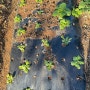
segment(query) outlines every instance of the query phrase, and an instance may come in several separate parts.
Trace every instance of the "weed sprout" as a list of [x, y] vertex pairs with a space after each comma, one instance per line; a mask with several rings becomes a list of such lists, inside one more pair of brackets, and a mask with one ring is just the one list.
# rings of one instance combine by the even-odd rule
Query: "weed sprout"
[[62, 46], [66, 46], [71, 42], [72, 38], [66, 37], [65, 38], [62, 34], [61, 38], [62, 40]]
[[49, 47], [50, 46], [48, 40], [46, 39], [42, 39], [42, 43], [45, 47]]
[[19, 66], [19, 69], [25, 72], [25, 73], [29, 73], [28, 72], [30, 68], [30, 62], [27, 60], [25, 60], [25, 62]]
[[16, 36], [20, 36], [26, 33], [26, 30], [22, 28], [18, 28], [20, 29], [17, 29]]
[[42, 0], [36, 0], [37, 3], [42, 3], [44, 1]]
[[22, 19], [22, 18], [19, 14], [15, 16], [14, 21], [16, 23], [20, 23]]
[[52, 69], [54, 65], [53, 61], [44, 60], [44, 63], [47, 69], [50, 70]]
[[19, 6], [21, 7], [25, 5], [26, 4], [26, 0], [20, 0]]
[[22, 44], [21, 44], [16, 47], [22, 52], [26, 51], [25, 50], [26, 45]]
[[12, 74], [9, 73], [7, 76], [7, 84], [11, 84], [13, 82], [14, 76], [13, 78]]

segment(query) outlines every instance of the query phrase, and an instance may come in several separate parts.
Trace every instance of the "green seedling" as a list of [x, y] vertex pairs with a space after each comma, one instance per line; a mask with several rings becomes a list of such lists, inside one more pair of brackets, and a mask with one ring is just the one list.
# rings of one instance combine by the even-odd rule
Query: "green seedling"
[[48, 70], [52, 70], [52, 69], [54, 65], [53, 61], [50, 61], [44, 60], [44, 63], [46, 67]]
[[40, 28], [41, 24], [37, 22], [35, 25], [35, 29], [36, 29]]
[[62, 40], [62, 45], [65, 46], [66, 46], [71, 42], [72, 38], [66, 37], [65, 38], [62, 34], [61, 38]]
[[24, 52], [26, 47], [24, 44], [21, 44], [16, 47], [22, 52]]
[[42, 39], [42, 43], [45, 47], [49, 47], [50, 45], [49, 46], [49, 41], [46, 39]]
[[25, 5], [26, 4], [26, 0], [20, 0], [19, 6], [21, 7]]
[[31, 87], [28, 87], [23, 90], [33, 90], [29, 88]]
[[53, 14], [54, 17], [59, 17], [57, 18], [61, 19], [66, 16], [70, 16], [71, 15], [71, 11], [68, 7], [67, 9], [66, 3], [61, 3], [61, 4], [57, 6]]
[[41, 14], [45, 11], [41, 10], [38, 10], [37, 13], [39, 14]]
[[15, 24], [16, 23], [20, 23], [22, 19], [23, 18], [19, 15], [16, 15], [14, 19]]
[[7, 76], [7, 84], [11, 84], [13, 82], [14, 78], [12, 75], [12, 74], [9, 73]]
[[37, 3], [42, 3], [44, 1], [42, 0], [36, 0]]
[[22, 28], [19, 28], [16, 33], [16, 36], [20, 36], [26, 33], [26, 30]]
[[26, 73], [28, 73], [30, 69], [30, 63], [27, 59], [23, 64], [19, 66], [19, 69]]
[[90, 11], [90, 0], [84, 0], [86, 1], [81, 1], [79, 4], [78, 8], [83, 10], [84, 11]]
[[60, 30], [64, 30], [65, 28], [70, 26], [70, 20], [65, 19], [61, 19], [59, 25], [60, 23], [59, 28], [60, 26]]
[[77, 18], [82, 14], [82, 10], [78, 8], [73, 8], [72, 13], [73, 16]]
[[25, 90], [32, 90], [30, 88], [26, 88]]
[[74, 57], [73, 58], [73, 62], [72, 60], [71, 65], [77, 67], [75, 68], [80, 69], [82, 67], [80, 66], [84, 64], [84, 60], [83, 62], [82, 59], [79, 55]]

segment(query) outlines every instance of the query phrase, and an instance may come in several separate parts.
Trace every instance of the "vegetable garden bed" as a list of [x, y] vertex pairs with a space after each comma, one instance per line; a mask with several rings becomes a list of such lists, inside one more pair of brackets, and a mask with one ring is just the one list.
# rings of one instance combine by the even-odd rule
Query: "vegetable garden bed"
[[[1, 90], [66, 90], [64, 89], [71, 90], [86, 90], [86, 80], [87, 80], [85, 72], [88, 73], [88, 65], [87, 67], [88, 62], [87, 61], [89, 45], [89, 39], [87, 35], [85, 40], [84, 36], [86, 31], [86, 29], [83, 30], [82, 26], [88, 24], [89, 20], [89, 16], [87, 22], [87, 23], [82, 22], [84, 14], [84, 9], [81, 7], [83, 3], [79, 3], [78, 7], [74, 7], [73, 9], [72, 5], [75, 6], [77, 5], [73, 4], [72, 0], [20, 0], [13, 1], [12, 4], [13, 8], [13, 10], [10, 16], [9, 15], [8, 28], [9, 29], [6, 34], [6, 38], [7, 42], [5, 42], [5, 53], [3, 58], [7, 61], [3, 65], [3, 66], [1, 73], [4, 78], [1, 82], [2, 83], [1, 88]], [[75, 20], [80, 17], [79, 22], [75, 21]], [[7, 82], [7, 86], [5, 88], [5, 86], [6, 81]], [[88, 32], [85, 34], [89, 35]], [[78, 11], [77, 13], [77, 9], [79, 7]], [[82, 51], [82, 47], [83, 45], [83, 49]], [[5, 70], [3, 70], [4, 67]], [[87, 90], [89, 90], [88, 87]], [[88, 43], [87, 45], [85, 44]]]

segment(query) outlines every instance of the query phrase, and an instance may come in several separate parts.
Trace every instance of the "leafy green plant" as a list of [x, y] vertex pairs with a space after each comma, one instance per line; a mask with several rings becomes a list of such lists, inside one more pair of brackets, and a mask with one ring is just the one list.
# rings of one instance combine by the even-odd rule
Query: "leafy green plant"
[[19, 6], [21, 7], [25, 5], [26, 4], [26, 0], [20, 0]]
[[26, 30], [22, 28], [19, 28], [16, 33], [16, 36], [20, 36], [26, 33]]
[[65, 38], [62, 34], [61, 39], [62, 37], [62, 45], [65, 46], [66, 46], [71, 42], [72, 38], [66, 37]]
[[23, 44], [21, 44], [16, 47], [22, 52], [26, 51], [25, 50], [25, 47], [27, 47]]
[[41, 24], [37, 22], [35, 25], [35, 29], [36, 29], [40, 28]]
[[59, 26], [61, 30], [65, 29], [65, 28], [70, 26], [70, 20], [65, 19], [61, 19], [60, 21], [60, 25]]
[[19, 14], [15, 16], [14, 21], [16, 23], [20, 23], [22, 19], [21, 14], [20, 16]]
[[71, 11], [68, 7], [67, 9], [66, 3], [61, 3], [61, 4], [57, 6], [53, 14], [53, 16], [55, 16], [56, 18], [56, 16], [60, 19], [61, 19], [65, 16], [70, 16], [71, 15]]
[[72, 60], [71, 65], [77, 67], [75, 68], [80, 69], [81, 67], [80, 66], [84, 64], [84, 61], [80, 61], [83, 59], [79, 56], [80, 55], [73, 57], [73, 62]]
[[78, 6], [77, 8], [73, 8], [72, 13], [73, 16], [77, 18], [84, 12], [89, 11], [90, 11], [90, 1], [88, 0], [84, 0], [86, 1], [81, 1]]
[[12, 75], [12, 74], [9, 73], [7, 76], [7, 84], [11, 84], [13, 82], [14, 78]]
[[70, 16], [71, 14], [71, 10], [68, 8], [67, 7], [66, 3], [60, 3], [62, 4], [58, 5], [53, 13], [54, 18], [55, 17], [58, 17], [59, 21], [60, 26], [59, 24], [61, 30], [65, 29], [66, 27], [70, 26], [70, 20], [65, 19], [65, 16]]
[[88, 11], [89, 10], [90, 12], [90, 0], [84, 0], [86, 1], [81, 1], [79, 4], [78, 8], [84, 10], [84, 11]]
[[73, 8], [72, 13], [73, 16], [77, 18], [82, 14], [82, 10], [78, 8]]
[[28, 72], [30, 69], [30, 62], [28, 60], [24, 60], [26, 61], [21, 65], [20, 64], [19, 69], [25, 72], [25, 73], [29, 73]]
[[42, 0], [36, 0], [37, 3], [42, 3], [44, 1]]
[[46, 67], [48, 70], [52, 70], [52, 69], [54, 65], [53, 61], [50, 61], [44, 60], [44, 63]]
[[31, 90], [30, 87], [28, 87], [23, 90]]
[[49, 47], [50, 46], [48, 40], [46, 39], [42, 39], [42, 42], [45, 47]]

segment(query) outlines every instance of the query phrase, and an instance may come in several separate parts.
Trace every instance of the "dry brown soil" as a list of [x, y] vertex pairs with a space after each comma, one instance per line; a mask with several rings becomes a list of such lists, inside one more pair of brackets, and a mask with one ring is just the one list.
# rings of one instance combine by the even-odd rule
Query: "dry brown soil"
[[9, 71], [10, 59], [10, 54], [12, 43], [12, 38], [13, 34], [12, 33], [14, 24], [13, 23], [13, 19], [15, 15], [15, 13], [14, 8], [15, 8], [17, 4], [16, 5], [17, 1], [18, 0], [12, 0], [14, 1], [8, 0], [4, 0], [4, 3], [0, 6], [4, 6], [1, 8], [5, 7], [4, 8], [4, 12], [3, 9], [0, 10], [2, 10], [2, 14], [0, 14], [0, 17], [3, 17], [5, 19], [0, 19], [1, 20], [0, 25], [1, 30], [0, 31], [0, 60], [1, 60], [4, 62], [2, 63], [1, 64], [2, 67], [0, 67], [1, 71], [0, 72], [0, 90], [6, 90], [6, 75], [7, 75]]

